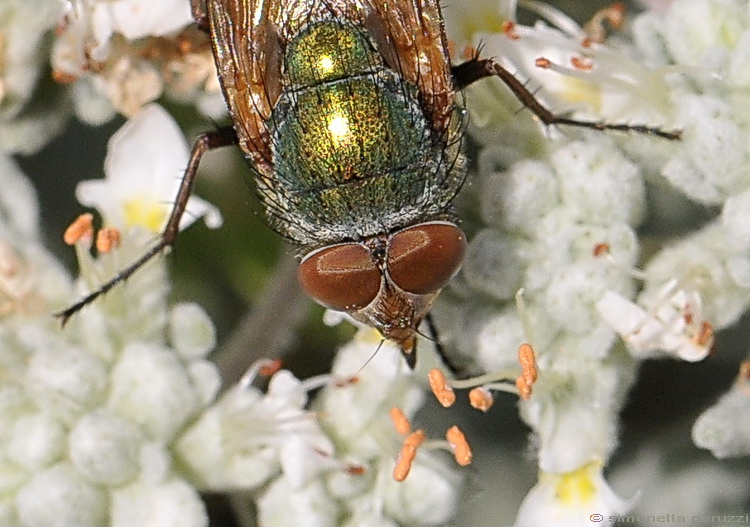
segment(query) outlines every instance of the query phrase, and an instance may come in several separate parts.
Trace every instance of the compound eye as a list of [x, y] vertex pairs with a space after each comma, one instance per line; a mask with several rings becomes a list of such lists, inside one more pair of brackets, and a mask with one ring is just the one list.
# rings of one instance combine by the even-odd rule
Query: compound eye
[[454, 224], [447, 222], [428, 222], [408, 228], [391, 235], [387, 255], [387, 270], [392, 281], [402, 289], [413, 294], [428, 294], [438, 291], [452, 278], [459, 269], [466, 251], [466, 238], [463, 232]]
[[305, 256], [298, 269], [298, 280], [307, 294], [326, 307], [339, 311], [349, 311], [367, 306], [379, 293], [381, 282], [381, 272], [373, 260], [369, 250], [359, 243], [346, 243], [325, 247], [312, 252]]

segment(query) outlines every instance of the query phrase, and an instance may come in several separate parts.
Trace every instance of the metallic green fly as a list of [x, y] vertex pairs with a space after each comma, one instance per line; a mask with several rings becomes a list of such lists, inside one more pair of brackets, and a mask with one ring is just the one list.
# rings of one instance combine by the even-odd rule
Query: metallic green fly
[[175, 204], [161, 240], [142, 257], [94, 292], [59, 314], [64, 320], [137, 270], [140, 266], [174, 243], [202, 154], [211, 148], [239, 144], [251, 166], [255, 187], [270, 226], [297, 246], [301, 260], [298, 275], [302, 287], [316, 301], [379, 330], [382, 335], [398, 344], [409, 365], [414, 366], [417, 330], [441, 290], [461, 266], [467, 244], [451, 205], [464, 181], [466, 170], [462, 146], [464, 115], [456, 99], [457, 92], [476, 81], [489, 76], [498, 76], [543, 123], [644, 132], [675, 139], [679, 134], [648, 127], [572, 120], [552, 114], [509, 72], [493, 60], [476, 57], [457, 66], [451, 66], [442, 16], [437, 0], [193, 0], [195, 23], [210, 34], [219, 76], [233, 125], [198, 137]]

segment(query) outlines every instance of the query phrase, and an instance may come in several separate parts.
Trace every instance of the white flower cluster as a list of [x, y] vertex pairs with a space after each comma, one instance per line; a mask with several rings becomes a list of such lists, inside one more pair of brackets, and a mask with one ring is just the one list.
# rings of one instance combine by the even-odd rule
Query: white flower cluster
[[[71, 114], [89, 124], [101, 124], [118, 114], [129, 116], [136, 114], [140, 108], [165, 94], [178, 101], [193, 102], [205, 113], [212, 116], [222, 115], [226, 112], [220, 92], [208, 36], [193, 26], [189, 2], [185, 0], [154, 2], [147, 0], [7, 0], [0, 8], [0, 147], [5, 152], [30, 154], [38, 150], [59, 133]], [[41, 74], [52, 67], [52, 79], [43, 78]]]
[[[674, 0], [665, 13], [644, 13], [631, 24], [635, 43], [615, 39], [601, 43], [606, 24], [619, 25], [619, 5], [601, 12], [584, 28], [554, 9], [537, 1], [501, 2], [499, 18], [496, 5], [477, 0], [469, 11], [483, 12], [481, 26], [461, 22], [456, 12], [446, 23], [459, 50], [480, 47], [482, 56], [496, 57], [531, 87], [542, 86], [536, 95], [550, 107], [584, 120], [655, 125], [683, 132], [678, 142], [646, 135], [598, 133], [561, 126], [540, 131], [525, 115], [507, 111], [521, 105], [497, 84], [470, 86], [466, 96], [472, 135], [479, 144], [479, 164], [470, 178], [477, 190], [466, 202], [480, 212], [462, 271], [436, 313], [441, 333], [481, 369], [495, 371], [510, 365], [519, 342], [530, 340], [538, 354], [539, 378], [530, 401], [521, 403], [521, 415], [534, 432], [541, 479], [522, 507], [516, 525], [588, 525], [592, 511], [608, 517], [625, 512], [634, 502], [617, 499], [601, 478], [601, 468], [616, 447], [618, 416], [639, 360], [667, 355], [690, 361], [703, 360], [712, 348], [715, 331], [736, 322], [750, 305], [750, 288], [745, 274], [750, 251], [746, 242], [750, 208], [743, 202], [750, 186], [750, 130], [743, 100], [748, 88], [750, 9], [746, 1]], [[746, 454], [750, 450], [747, 382], [746, 378], [695, 424], [695, 442], [721, 456]], [[644, 253], [637, 229], [648, 214], [645, 185], [671, 186], [679, 197], [674, 213], [694, 230], [674, 243], [664, 238], [658, 251]], [[679, 210], [688, 201], [723, 207], [717, 219], [696, 227]], [[530, 27], [514, 23], [516, 3], [547, 20]], [[522, 288], [524, 307], [519, 310], [512, 299]], [[510, 97], [509, 107], [499, 109], [497, 101]], [[644, 272], [634, 267], [645, 261]]]
[[189, 2], [182, 0], [161, 1], [156, 3], [146, 0], [71, 0], [66, 3], [65, 14], [55, 40], [52, 55], [53, 76], [60, 82], [72, 84], [71, 94], [77, 117], [92, 124], [100, 124], [117, 112], [131, 117], [144, 105], [157, 99], [165, 92], [178, 100], [195, 102], [200, 108], [212, 115], [225, 113], [219, 88], [208, 36], [194, 26]]
[[[320, 424], [335, 448], [338, 470], [330, 470], [320, 478], [300, 483], [290, 470], [271, 483], [258, 502], [261, 523], [265, 525], [293, 526], [308, 522], [313, 525], [392, 527], [402, 526], [444, 525], [455, 515], [463, 478], [448, 457], [424, 448], [419, 450], [406, 480], [398, 483], [392, 476], [395, 460], [401, 441], [388, 416], [391, 407], [398, 407], [411, 418], [423, 404], [423, 393], [414, 376], [409, 372], [395, 345], [386, 344], [372, 357], [380, 339], [374, 330], [362, 329], [356, 338], [339, 351], [330, 376], [326, 376], [326, 385], [314, 400], [312, 408], [320, 417]], [[367, 366], [354, 378], [350, 378], [366, 361]], [[311, 455], [297, 449], [296, 458]]]
[[[176, 470], [171, 445], [216, 396], [220, 381], [217, 368], [204, 358], [215, 345], [213, 325], [199, 306], [191, 304], [166, 305], [167, 283], [165, 262], [154, 262], [122, 288], [80, 315], [64, 329], [51, 314], [80, 293], [39, 240], [36, 198], [29, 184], [11, 160], [4, 158], [0, 174], [3, 191], [0, 206], [0, 304], [0, 353], [3, 357], [0, 378], [0, 470], [3, 475], [3, 496], [0, 502], [0, 524], [7, 526], [41, 526], [166, 525], [203, 526], [208, 520], [195, 486]], [[121, 265], [120, 257], [127, 259], [142, 250], [144, 235], [131, 229], [122, 240], [121, 250], [94, 260], [88, 252], [92, 241], [91, 232], [83, 232], [76, 246], [81, 257], [82, 281], [92, 285]], [[163, 156], [180, 155], [167, 144]]]
[[[5, 526], [118, 527], [149, 525], [207, 526], [208, 517], [197, 491], [252, 491], [264, 525], [294, 525], [313, 520], [315, 525], [433, 525], [445, 523], [455, 512], [461, 479], [448, 459], [422, 450], [413, 462], [410, 479], [402, 485], [391, 478], [401, 440], [388, 419], [388, 410], [396, 405], [411, 417], [423, 403], [422, 393], [394, 346], [387, 345], [354, 380], [350, 378], [378, 346], [378, 340], [360, 338], [342, 350], [333, 374], [301, 382], [285, 369], [272, 375], [266, 394], [251, 385], [264, 363], [250, 370], [242, 381], [215, 400], [221, 383], [216, 366], [205, 358], [215, 345], [214, 327], [202, 309], [193, 304], [167, 305], [168, 281], [164, 259], [150, 262], [129, 280], [71, 319], [63, 330], [51, 312], [93, 288], [140, 254], [152, 236], [163, 228], [179, 179], [174, 177], [187, 162], [187, 145], [175, 123], [159, 105], [147, 105], [112, 137], [105, 165], [106, 180], [80, 182], [77, 193], [82, 202], [99, 208], [106, 223], [117, 228], [112, 247], [100, 248], [97, 259], [90, 254], [95, 234], [85, 215], [68, 230], [77, 251], [82, 274], [77, 293], [56, 262], [38, 243], [35, 195], [23, 176], [8, 159], [0, 173], [5, 191], [0, 202], [0, 349], [4, 361], [0, 378], [0, 470], [5, 476], [5, 496], [0, 502], [0, 524]], [[220, 225], [220, 215], [211, 205], [193, 197], [188, 204], [188, 222], [203, 216], [211, 227]], [[319, 390], [314, 412], [306, 409], [311, 390]], [[419, 496], [417, 489], [430, 486], [430, 498]]]

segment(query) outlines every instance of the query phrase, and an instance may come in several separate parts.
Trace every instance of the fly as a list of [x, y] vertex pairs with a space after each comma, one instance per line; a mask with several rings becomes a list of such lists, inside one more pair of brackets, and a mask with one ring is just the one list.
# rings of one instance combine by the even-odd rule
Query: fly
[[134, 272], [153, 257], [174, 244], [203, 153], [220, 146], [239, 145], [252, 168], [254, 185], [270, 226], [296, 246], [300, 260], [298, 279], [306, 293], [319, 303], [377, 329], [386, 338], [396, 343], [410, 366], [414, 368], [417, 331], [440, 292], [460, 268], [468, 244], [451, 205], [467, 176], [462, 144], [465, 120], [455, 96], [460, 90], [485, 77], [498, 77], [545, 125], [568, 125], [600, 130], [636, 131], [676, 140], [680, 134], [646, 126], [575, 120], [553, 114], [512, 74], [495, 61], [477, 56], [459, 65], [451, 66], [442, 15], [437, 0], [207, 0], [193, 0], [193, 15], [198, 26], [209, 33], [223, 92], [233, 125], [200, 135], [195, 143], [173, 209], [158, 244], [91, 294], [58, 314], [63, 321]]

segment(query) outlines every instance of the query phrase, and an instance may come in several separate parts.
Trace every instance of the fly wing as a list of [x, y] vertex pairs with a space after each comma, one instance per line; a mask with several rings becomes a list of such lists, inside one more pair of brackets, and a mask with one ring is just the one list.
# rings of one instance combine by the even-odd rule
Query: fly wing
[[239, 144], [261, 174], [271, 174], [272, 167], [269, 131], [266, 124], [275, 103], [281, 91], [281, 64], [283, 49], [279, 29], [282, 13], [281, 0], [208, 0], [207, 8], [214, 53], [221, 85], [239, 140]]
[[448, 131], [454, 109], [454, 88], [451, 73], [451, 67], [442, 15], [437, 0], [363, 0], [368, 10], [367, 26], [386, 62], [405, 79], [415, 84], [419, 89], [426, 114], [430, 117], [433, 129], [439, 134]]
[[259, 173], [272, 174], [271, 149], [267, 123], [281, 90], [281, 66], [285, 41], [308, 20], [327, 16], [340, 17], [365, 26], [389, 66], [418, 87], [426, 113], [435, 132], [441, 134], [449, 129], [454, 107], [454, 90], [443, 20], [437, 0], [208, 0], [207, 7], [215, 57], [222, 87], [243, 151], [250, 157]]

